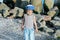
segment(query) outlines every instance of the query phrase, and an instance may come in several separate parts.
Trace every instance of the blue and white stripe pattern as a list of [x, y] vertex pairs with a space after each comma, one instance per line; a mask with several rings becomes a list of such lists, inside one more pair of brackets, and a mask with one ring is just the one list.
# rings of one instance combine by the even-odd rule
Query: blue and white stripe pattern
[[34, 6], [32, 5], [28, 5], [24, 8], [26, 8], [26, 10], [34, 10]]

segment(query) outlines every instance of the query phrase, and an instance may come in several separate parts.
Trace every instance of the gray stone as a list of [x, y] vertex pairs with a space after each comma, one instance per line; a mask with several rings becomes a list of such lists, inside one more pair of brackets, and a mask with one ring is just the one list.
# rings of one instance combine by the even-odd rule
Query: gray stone
[[[20, 19], [10, 19], [0, 18], [0, 39], [3, 40], [24, 40], [23, 31], [21, 31], [21, 20]], [[54, 40], [48, 33], [40, 32], [36, 33], [35, 34], [35, 39], [38, 40], [49, 40], [47, 39], [52, 40], [50, 39]], [[18, 21], [20, 20], [20, 22]], [[48, 30], [49, 30], [49, 29], [48, 28]]]
[[50, 28], [46, 27], [48, 28], [45, 28], [46, 32], [54, 32], [54, 30]]
[[47, 22], [43, 21], [42, 22], [40, 21], [44, 19], [44, 15], [36, 14], [35, 14], [38, 27], [39, 28], [47, 26], [45, 25], [46, 23]]
[[52, 19], [51, 21], [55, 26], [60, 26], [60, 18], [59, 17], [55, 17], [53, 21]]
[[60, 30], [57, 30], [55, 34], [56, 39], [58, 37], [60, 37]]
[[0, 14], [0, 19], [2, 16], [0, 12]]

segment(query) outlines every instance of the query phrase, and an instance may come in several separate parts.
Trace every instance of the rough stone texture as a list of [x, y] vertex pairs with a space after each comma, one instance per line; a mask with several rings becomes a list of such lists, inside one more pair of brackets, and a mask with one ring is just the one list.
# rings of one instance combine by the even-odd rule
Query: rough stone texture
[[[50, 16], [52, 17], [55, 16], [56, 14], [58, 14], [59, 11], [58, 11], [59, 10], [57, 6], [56, 6], [49, 11], [49, 10], [47, 14], [48, 14], [48, 16]], [[56, 11], [56, 10], [58, 10]]]
[[50, 11], [46, 14], [49, 14], [47, 15], [52, 17], [57, 13], [55, 11]]
[[13, 13], [12, 11], [14, 17], [17, 16], [22, 17], [23, 15], [24, 10], [20, 8], [16, 7], [15, 7], [13, 11], [12, 9]]
[[0, 17], [2, 17], [1, 13], [0, 12]]
[[38, 1], [34, 0], [31, 0], [33, 5], [35, 6], [35, 12], [36, 10], [39, 14], [42, 10], [42, 4], [41, 0], [36, 0]]
[[54, 30], [49, 28], [44, 29], [47, 31], [45, 32], [54, 32]]
[[[21, 27], [22, 19], [11, 19], [7, 18], [9, 19], [4, 18], [0, 18], [0, 40], [23, 40], [24, 39], [23, 32], [21, 29]], [[51, 21], [57, 29], [55, 34], [53, 35], [49, 35], [48, 32], [53, 32], [55, 30], [51, 30], [53, 29], [47, 27], [45, 21], [42, 21], [41, 23], [42, 18], [43, 20], [45, 16], [44, 15], [36, 14], [35, 15], [37, 20], [38, 28], [39, 28], [43, 27], [46, 32], [41, 32], [35, 33], [35, 39], [38, 40], [55, 40], [54, 37], [60, 37], [60, 29], [59, 31], [60, 25], [60, 18], [59, 17], [55, 17], [53, 21], [52, 19]], [[14, 15], [14, 17], [17, 16], [21, 17], [23, 14], [23, 12], [24, 10], [20, 8], [16, 7], [12, 10], [9, 12], [8, 13], [9, 7], [7, 7], [3, 2], [0, 6], [0, 10], [4, 9], [5, 10], [4, 15], [5, 18], [9, 13], [14, 13], [13, 17]], [[31, 0], [32, 2], [32, 3], [35, 7], [35, 12], [36, 10], [39, 14], [42, 10], [42, 4], [41, 0], [36, 0], [38, 1], [35, 0]], [[45, 2], [49, 9], [53, 8], [54, 1], [50, 0], [45, 0]], [[54, 8], [52, 12], [52, 10], [49, 10], [48, 15], [49, 16], [53, 17], [54, 16], [56, 12], [54, 10], [57, 8]], [[22, 0], [23, 1], [28, 1], [29, 3], [30, 0]], [[16, 2], [16, 0], [12, 0], [15, 2]], [[2, 17], [1, 14], [0, 17]], [[18, 12], [18, 10], [19, 10], [19, 11]], [[52, 13], [53, 13], [53, 14], [52, 15]]]
[[4, 15], [5, 18], [8, 14], [9, 16], [9, 14], [8, 10], [5, 10], [3, 15]]
[[55, 26], [60, 26], [60, 18], [59, 17], [55, 17], [53, 21], [52, 19], [51, 21]]
[[60, 37], [60, 30], [57, 30], [55, 34], [55, 37]]
[[45, 0], [45, 3], [49, 9], [49, 11], [52, 7], [53, 9], [54, 1], [55, 0]]
[[13, 0], [14, 3], [16, 3], [16, 0]]
[[[23, 40], [24, 39], [23, 32], [22, 30], [21, 32], [21, 27], [20, 29], [22, 21], [21, 20], [23, 19], [10, 19], [0, 18], [0, 40]], [[41, 32], [37, 32], [39, 33], [35, 33], [35, 39], [38, 40], [54, 40], [54, 38], [47, 33]]]
[[22, 0], [20, 1], [25, 1], [30, 2], [30, 0]]
[[4, 10], [3, 14], [5, 18], [8, 14], [9, 15], [8, 9], [9, 10], [10, 9], [6, 4], [2, 3], [0, 5], [0, 11], [3, 10]]
[[5, 9], [5, 10], [9, 10], [9, 8], [6, 4], [2, 3], [0, 5], [0, 10]]

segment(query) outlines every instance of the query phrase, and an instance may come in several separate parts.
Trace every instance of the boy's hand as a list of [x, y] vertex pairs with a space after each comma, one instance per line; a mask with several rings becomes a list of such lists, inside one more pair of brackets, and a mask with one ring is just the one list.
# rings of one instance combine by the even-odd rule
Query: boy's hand
[[22, 31], [24, 30], [24, 26], [21, 27]]
[[38, 32], [37, 23], [36, 22], [36, 18], [35, 15], [33, 20], [34, 20], [35, 29], [36, 27], [35, 31]]
[[35, 29], [36, 32], [38, 32], [38, 29]]

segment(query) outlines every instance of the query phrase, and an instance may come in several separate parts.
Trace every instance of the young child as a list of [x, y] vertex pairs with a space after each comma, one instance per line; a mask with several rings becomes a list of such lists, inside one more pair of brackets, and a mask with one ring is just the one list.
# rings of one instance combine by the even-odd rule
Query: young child
[[24, 8], [26, 8], [26, 14], [24, 14], [23, 22], [22, 25], [22, 29], [24, 29], [24, 40], [35, 40], [34, 33], [34, 26], [35, 24], [35, 29], [37, 33], [38, 31], [37, 26], [36, 19], [33, 13], [34, 7], [33, 5], [28, 5]]

